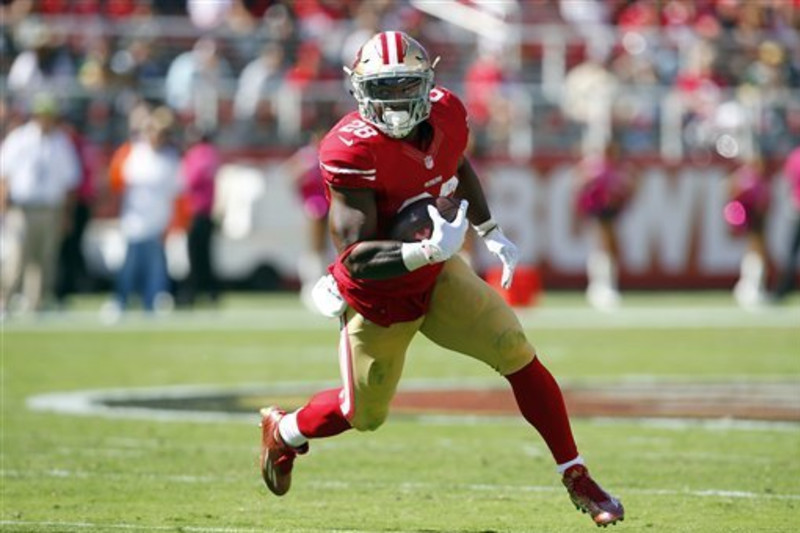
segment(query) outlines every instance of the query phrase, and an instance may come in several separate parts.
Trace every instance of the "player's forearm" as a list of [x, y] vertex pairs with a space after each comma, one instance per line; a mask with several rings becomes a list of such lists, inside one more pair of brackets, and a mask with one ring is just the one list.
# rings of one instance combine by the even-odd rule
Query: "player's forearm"
[[490, 219], [491, 215], [483, 190], [478, 177], [468, 160], [464, 158], [458, 168], [459, 185], [456, 192], [457, 197], [465, 199], [469, 201], [469, 208], [467, 217], [473, 225], [478, 225]]
[[350, 252], [343, 263], [353, 278], [368, 279], [385, 279], [399, 276], [409, 271], [404, 264], [401, 249], [402, 243], [398, 241], [364, 241], [355, 246]]
[[4, 176], [0, 176], [0, 214], [5, 213], [8, 207], [9, 199], [8, 201], [9, 194], [8, 196], [7, 180]]

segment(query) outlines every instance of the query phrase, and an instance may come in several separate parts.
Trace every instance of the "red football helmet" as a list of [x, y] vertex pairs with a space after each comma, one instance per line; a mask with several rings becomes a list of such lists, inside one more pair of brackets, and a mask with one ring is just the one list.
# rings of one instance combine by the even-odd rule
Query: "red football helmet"
[[429, 94], [433, 86], [433, 69], [439, 58], [431, 62], [425, 49], [415, 40], [403, 32], [389, 31], [377, 34], [368, 40], [359, 50], [352, 68], [345, 67], [354, 89], [353, 93], [358, 103], [359, 112], [363, 119], [393, 138], [402, 138], [409, 134], [415, 126], [428, 118], [431, 108]]

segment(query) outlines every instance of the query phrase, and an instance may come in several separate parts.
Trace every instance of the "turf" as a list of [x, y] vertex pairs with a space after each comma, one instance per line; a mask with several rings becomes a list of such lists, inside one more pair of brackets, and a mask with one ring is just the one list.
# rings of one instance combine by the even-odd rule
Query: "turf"
[[[459, 419], [392, 417], [379, 431], [314, 442], [311, 454], [298, 460], [292, 492], [280, 499], [268, 495], [257, 472], [258, 420], [198, 423], [59, 415], [29, 410], [25, 400], [33, 395], [57, 391], [199, 384], [228, 385], [338, 379], [335, 324], [306, 315], [293, 296], [228, 297], [224, 309], [150, 320], [132, 317], [116, 327], [104, 327], [97, 321], [95, 300], [77, 302], [78, 312], [42, 320], [12, 320], [2, 327], [2, 531], [283, 531], [570, 532], [595, 529], [589, 520], [571, 507], [542, 442], [528, 426], [515, 418], [467, 422]], [[723, 532], [794, 531], [800, 510], [800, 424], [665, 423], [632, 420], [576, 419], [573, 426], [581, 449], [597, 478], [624, 500], [629, 515], [615, 530]], [[546, 364], [563, 383], [627, 380], [680, 381], [793, 381], [800, 395], [800, 301], [756, 314], [735, 309], [727, 293], [698, 294], [632, 294], [619, 314], [598, 314], [585, 307], [579, 294], [548, 294], [537, 308], [519, 313]], [[489, 369], [420, 340], [414, 342], [404, 375], [409, 379], [467, 378], [496, 379]]]

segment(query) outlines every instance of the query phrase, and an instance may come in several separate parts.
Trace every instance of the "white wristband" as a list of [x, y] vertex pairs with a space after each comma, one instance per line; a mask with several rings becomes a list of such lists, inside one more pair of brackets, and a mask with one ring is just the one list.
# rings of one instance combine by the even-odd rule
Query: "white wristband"
[[416, 270], [424, 266], [434, 262], [431, 256], [430, 246], [422, 242], [414, 242], [410, 243], [402, 243], [401, 248], [402, 260], [408, 272]]
[[499, 226], [497, 222], [492, 219], [494, 218], [489, 218], [488, 220], [478, 225], [472, 226], [476, 231], [480, 237], [484, 237], [493, 230]]

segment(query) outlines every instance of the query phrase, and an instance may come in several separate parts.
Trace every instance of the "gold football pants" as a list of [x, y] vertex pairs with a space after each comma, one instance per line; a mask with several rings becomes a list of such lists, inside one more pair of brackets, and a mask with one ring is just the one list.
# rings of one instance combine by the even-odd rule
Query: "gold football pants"
[[388, 327], [382, 327], [367, 320], [350, 307], [344, 316], [339, 348], [340, 368], [344, 384], [341, 408], [353, 427], [359, 430], [375, 430], [385, 421], [402, 372], [407, 349], [414, 335], [419, 331], [440, 346], [482, 361], [504, 376], [517, 371], [529, 363], [535, 356], [534, 348], [528, 341], [514, 312], [496, 292], [488, 285], [457, 255], [446, 262], [435, 286], [429, 310], [425, 316], [413, 321], [396, 323]]

